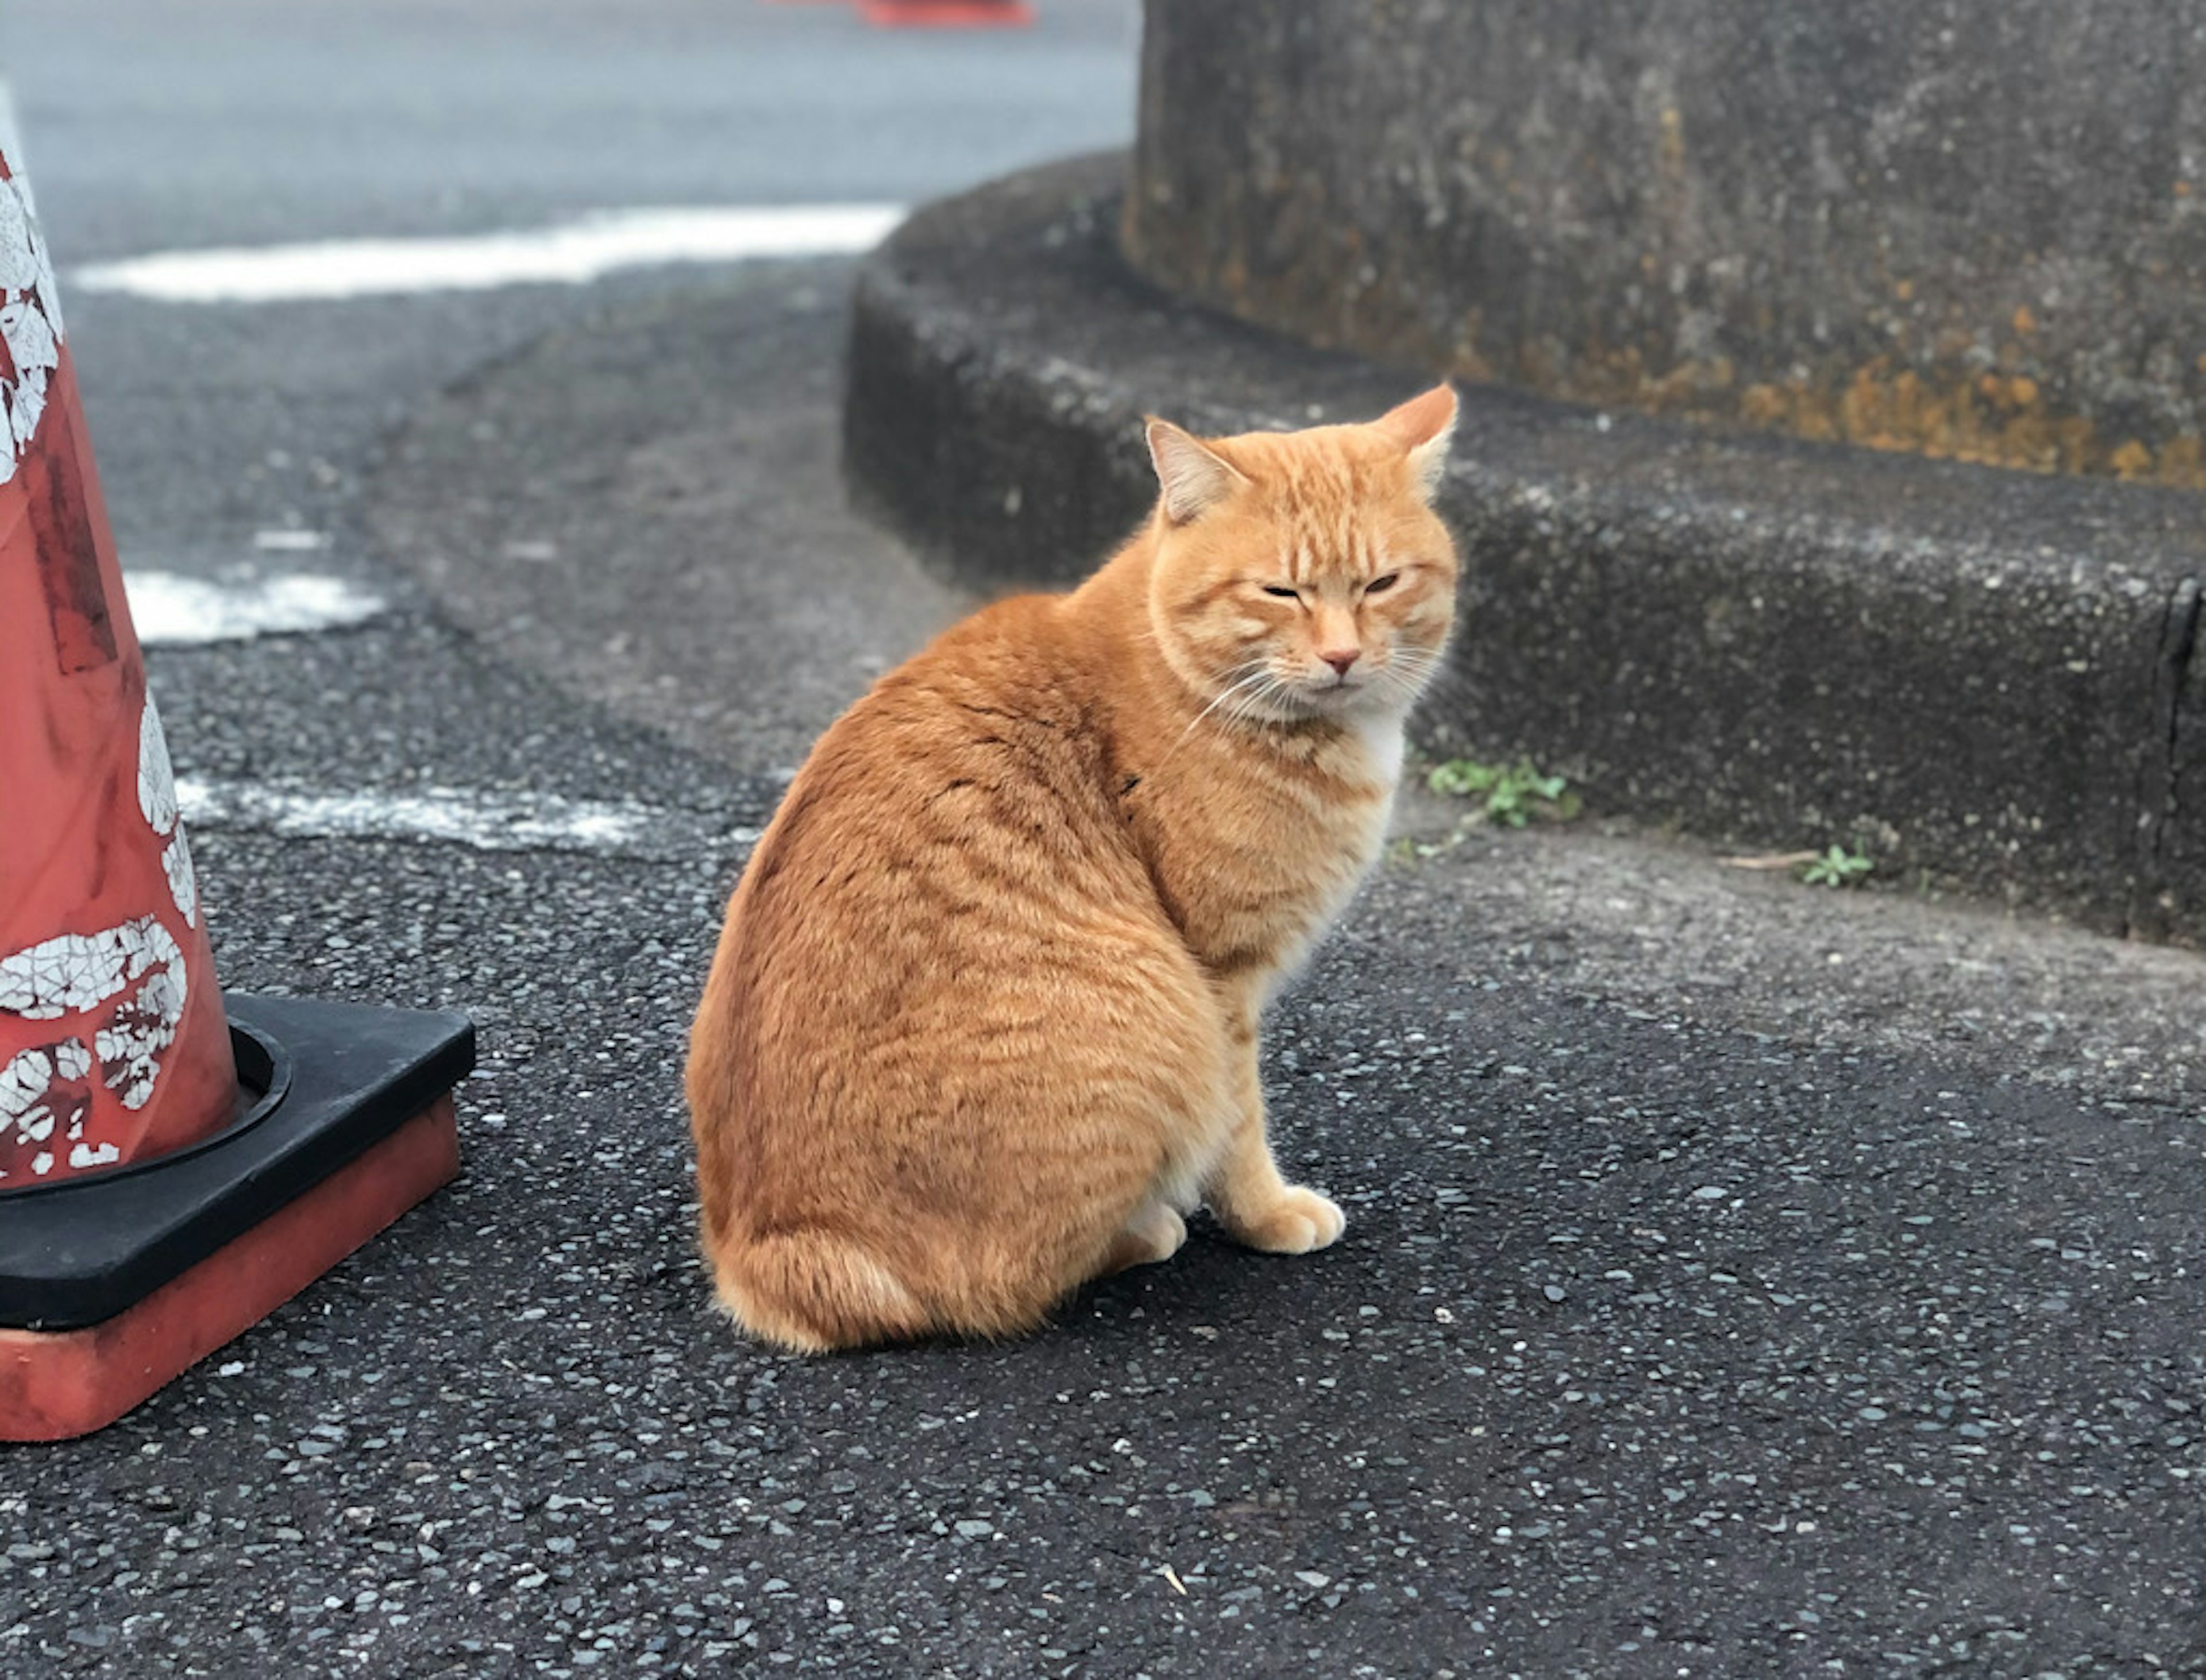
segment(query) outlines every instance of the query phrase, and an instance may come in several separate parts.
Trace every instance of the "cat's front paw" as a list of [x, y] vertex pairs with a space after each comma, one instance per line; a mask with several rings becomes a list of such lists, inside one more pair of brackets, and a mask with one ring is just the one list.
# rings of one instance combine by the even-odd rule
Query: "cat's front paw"
[[1344, 1230], [1345, 1218], [1339, 1206], [1323, 1194], [1303, 1186], [1287, 1186], [1276, 1201], [1251, 1218], [1246, 1217], [1232, 1221], [1234, 1234], [1248, 1246], [1267, 1253], [1301, 1254], [1327, 1247], [1336, 1241]]

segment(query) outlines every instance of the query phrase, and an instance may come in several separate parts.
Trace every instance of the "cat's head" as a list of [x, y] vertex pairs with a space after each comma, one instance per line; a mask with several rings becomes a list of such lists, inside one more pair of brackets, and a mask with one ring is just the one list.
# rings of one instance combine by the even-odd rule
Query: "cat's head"
[[1368, 423], [1201, 440], [1160, 419], [1148, 422], [1148, 442], [1161, 486], [1149, 598], [1151, 627], [1167, 662], [1223, 718], [1263, 724], [1328, 716], [1346, 722], [1405, 712], [1437, 669], [1452, 623], [1458, 563], [1452, 539], [1431, 507], [1457, 412], [1454, 393], [1443, 384]]

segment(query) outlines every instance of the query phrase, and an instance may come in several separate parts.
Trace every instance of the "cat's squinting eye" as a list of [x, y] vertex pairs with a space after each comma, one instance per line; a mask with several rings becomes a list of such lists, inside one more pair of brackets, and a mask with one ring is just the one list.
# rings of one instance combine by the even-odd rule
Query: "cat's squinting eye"
[[1267, 595], [1285, 599], [1299, 599], [1299, 590], [1291, 587], [1273, 586], [1262, 586], [1264, 591]]
[[1392, 587], [1398, 581], [1400, 574], [1397, 572], [1386, 575], [1373, 580], [1365, 586], [1364, 593], [1368, 594], [1380, 593]]

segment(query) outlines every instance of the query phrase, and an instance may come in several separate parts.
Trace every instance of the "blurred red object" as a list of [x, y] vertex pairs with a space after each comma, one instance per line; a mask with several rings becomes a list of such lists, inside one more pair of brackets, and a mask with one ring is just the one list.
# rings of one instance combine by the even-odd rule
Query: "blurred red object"
[[1034, 9], [1023, 0], [861, 0], [861, 15], [868, 24], [880, 27], [1026, 27], [1034, 21]]
[[769, 3], [790, 5], [856, 3], [865, 21], [878, 27], [1025, 27], [1035, 21], [1033, 8], [1023, 0], [766, 0]]
[[7, 817], [0, 825], [0, 1191], [45, 1183], [170, 1152], [222, 1129], [236, 1117], [236, 1068], [162, 731], [124, 600], [121, 572], [102, 502], [50, 264], [26, 188], [0, 155], [0, 301], [8, 318], [0, 388], [9, 424], [0, 428], [0, 763]]

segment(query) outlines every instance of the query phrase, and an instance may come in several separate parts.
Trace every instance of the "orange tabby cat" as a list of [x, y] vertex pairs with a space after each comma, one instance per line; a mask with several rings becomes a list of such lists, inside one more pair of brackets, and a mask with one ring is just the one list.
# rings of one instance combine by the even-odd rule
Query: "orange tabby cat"
[[1402, 755], [1404, 716], [1436, 666], [1452, 622], [1458, 561], [1429, 503], [1457, 408], [1442, 386], [1368, 424], [1201, 441], [1159, 420], [1148, 431], [1162, 494], [1152, 521], [1072, 593], [1011, 599], [978, 611], [875, 685], [817, 743], [741, 877], [695, 1025], [687, 1075], [707, 1251], [725, 1308], [760, 1337], [807, 1351], [935, 1333], [999, 1336], [1027, 1330], [1084, 1279], [1174, 1254], [1199, 1200], [1243, 1242], [1298, 1254], [1333, 1243], [1344, 1218], [1324, 1194], [1283, 1182], [1269, 1151], [1258, 1069], [1257, 1018], [1269, 994], [1348, 898], [1380, 848]]

